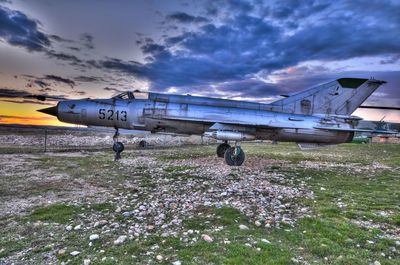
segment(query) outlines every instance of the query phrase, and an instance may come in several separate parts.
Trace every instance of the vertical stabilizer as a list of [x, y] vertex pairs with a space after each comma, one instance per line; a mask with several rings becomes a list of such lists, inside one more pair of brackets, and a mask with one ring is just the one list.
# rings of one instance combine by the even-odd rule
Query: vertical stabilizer
[[387, 82], [383, 81], [371, 79], [351, 78], [341, 78], [336, 80], [310, 89], [291, 96], [277, 101], [270, 104], [273, 108], [274, 111], [280, 111], [290, 113], [309, 115], [320, 114], [350, 115], [381, 85]]

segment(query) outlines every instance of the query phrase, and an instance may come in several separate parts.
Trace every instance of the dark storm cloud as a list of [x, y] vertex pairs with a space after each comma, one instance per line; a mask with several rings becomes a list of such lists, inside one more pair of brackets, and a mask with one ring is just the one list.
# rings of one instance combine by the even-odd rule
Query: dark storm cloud
[[182, 23], [204, 23], [209, 21], [207, 18], [199, 16], [193, 16], [183, 12], [176, 12], [166, 16], [167, 20], [172, 21], [176, 21]]
[[5, 7], [0, 6], [0, 38], [7, 42], [8, 44], [22, 47], [30, 51], [43, 51], [52, 44], [48, 36], [39, 30], [38, 26], [38, 22], [28, 17], [20, 11], [11, 10]]
[[150, 81], [150, 89], [165, 90], [172, 86], [183, 87], [213, 85], [228, 92], [236, 93], [246, 86], [249, 94], [265, 96], [303, 89], [325, 81], [331, 81], [326, 77], [339, 78], [335, 75], [328, 76], [315, 69], [295, 75], [299, 82], [293, 89], [283, 81], [277, 84], [270, 84], [255, 80], [256, 74], [261, 72], [267, 75], [279, 70], [295, 66], [300, 63], [311, 60], [332, 61], [371, 56], [387, 55], [388, 60], [382, 62], [394, 63], [400, 51], [400, 16], [396, 13], [400, 7], [398, 3], [387, 1], [371, 1], [367, 6], [357, 1], [340, 1], [334, 5], [324, 1], [275, 1], [265, 4], [255, 5], [248, 1], [230, 1], [226, 8], [221, 8], [220, 13], [230, 14], [218, 23], [207, 23], [190, 32], [184, 31], [173, 36], [166, 36], [160, 41], [140, 41], [141, 49], [144, 55], [148, 55], [147, 64], [110, 58], [92, 63], [96, 67], [132, 75], [137, 78]]
[[68, 85], [72, 88], [74, 88], [75, 84], [75, 82], [73, 80], [69, 79], [54, 75], [45, 75], [44, 78], [45, 79], [49, 81], [54, 81], [58, 83], [62, 83]]

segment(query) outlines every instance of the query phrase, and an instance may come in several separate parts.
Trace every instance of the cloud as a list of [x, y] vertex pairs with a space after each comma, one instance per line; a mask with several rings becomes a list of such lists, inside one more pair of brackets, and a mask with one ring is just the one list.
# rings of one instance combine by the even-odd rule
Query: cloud
[[29, 100], [25, 99], [19, 100], [1, 99], [0, 100], [2, 102], [14, 103], [21, 104], [30, 104], [47, 105], [54, 105], [54, 104], [46, 102], [41, 101]]
[[9, 119], [15, 119], [29, 121], [48, 121], [54, 120], [54, 117], [45, 117], [47, 116], [41, 117], [27, 117], [23, 116], [9, 115], [0, 115], [0, 120]]
[[73, 55], [60, 52], [57, 52], [53, 50], [48, 50], [50, 51], [46, 51], [47, 56], [51, 58], [54, 58], [58, 60], [70, 62], [72, 66], [73, 65], [83, 65], [83, 61], [75, 56]]
[[34, 80], [34, 83], [42, 88], [45, 88], [50, 86], [50, 84], [44, 81], [37, 79], [38, 80]]
[[209, 21], [207, 18], [199, 16], [193, 16], [188, 14], [184, 12], [176, 12], [171, 14], [166, 17], [167, 21], [174, 21], [182, 23], [204, 23]]
[[105, 82], [105, 81], [102, 77], [90, 76], [78, 76], [73, 78], [75, 79], [73, 80], [80, 82], [89, 82], [94, 83]]
[[397, 55], [390, 56], [389, 58], [381, 60], [380, 63], [381, 64], [392, 64], [397, 63], [400, 59], [400, 54], [395, 54]]
[[71, 43], [75, 42], [74, 41], [60, 37], [61, 36], [56, 35], [52, 34], [54, 35], [49, 35], [48, 37], [53, 40], [60, 42]]
[[51, 45], [51, 41], [47, 35], [39, 30], [38, 26], [38, 22], [28, 17], [20, 11], [11, 10], [5, 7], [0, 6], [0, 38], [7, 42], [10, 45], [23, 47], [29, 51], [42, 51]]
[[54, 75], [45, 75], [43, 78], [47, 80], [54, 81], [58, 83], [63, 83], [70, 86], [72, 89], [76, 85], [74, 81], [70, 79], [69, 79]]
[[119, 92], [117, 93], [122, 92], [124, 91], [116, 88], [106, 87], [104, 87], [103, 90], [108, 91]]
[[85, 33], [80, 35], [80, 40], [83, 41], [83, 45], [87, 48], [90, 49], [94, 49], [95, 47], [93, 41], [94, 37], [90, 34], [89, 33]]
[[[335, 5], [322, 1], [313, 1], [306, 3], [299, 1], [276, 1], [255, 5], [253, 1], [229, 1], [228, 5], [221, 7], [217, 13], [221, 14], [213, 22], [197, 25], [192, 31], [182, 31], [172, 36], [165, 36], [157, 42], [151, 39], [142, 40], [137, 43], [148, 60], [144, 63], [111, 58], [91, 62], [92, 66], [123, 75], [131, 75], [140, 80], [147, 80], [151, 90], [167, 91], [172, 87], [178, 91], [190, 93], [190, 89], [197, 91], [203, 89], [202, 93], [210, 95], [224, 91], [226, 95], [246, 93], [253, 96], [266, 96], [300, 90], [322, 82], [341, 77], [342, 70], [329, 74], [325, 68], [297, 66], [312, 60], [321, 62], [343, 60], [371, 56], [385, 56], [395, 63], [400, 53], [400, 34], [400, 18], [395, 10], [399, 9], [399, 4], [391, 1], [371, 1], [371, 5], [366, 6], [357, 1], [340, 1]], [[181, 23], [178, 17], [187, 22], [193, 20], [193, 16], [176, 12], [174, 16], [168, 19]], [[276, 83], [267, 82], [262, 78], [273, 73], [280, 78]], [[300, 82], [294, 82], [289, 76], [295, 76]], [[293, 70], [286, 73], [282, 71], [289, 68]], [[390, 61], [382, 59], [382, 63]]]
[[[0, 98], [5, 99], [20, 99], [27, 102], [28, 104], [28, 101], [32, 101], [32, 103], [37, 102], [34, 100], [24, 99], [27, 97], [31, 97], [29, 96], [35, 95], [35, 96], [39, 94], [31, 91], [22, 90], [7, 88], [0, 88]], [[45, 92], [51, 91], [51, 88], [49, 91], [46, 87], [46, 89], [39, 89], [39, 92], [43, 92], [39, 95], [46, 96], [52, 96], [60, 98], [68, 98], [68, 96], [66, 95], [49, 95], [49, 94]], [[59, 101], [51, 98], [49, 98], [45, 100], [48, 101]]]
[[21, 98], [32, 94], [31, 92], [20, 90], [5, 88], [0, 88], [0, 98]]

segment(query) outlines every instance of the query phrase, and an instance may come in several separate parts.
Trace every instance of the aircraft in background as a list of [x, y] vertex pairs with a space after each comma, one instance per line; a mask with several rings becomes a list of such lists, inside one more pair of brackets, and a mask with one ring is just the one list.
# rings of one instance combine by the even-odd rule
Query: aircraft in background
[[[158, 132], [208, 136], [224, 142], [218, 146], [216, 152], [218, 157], [224, 157], [226, 164], [233, 166], [241, 166], [245, 159], [245, 154], [240, 145], [240, 141], [257, 140], [268, 140], [298, 143], [299, 147], [308, 149], [323, 146], [351, 142], [355, 132], [376, 132], [372, 130], [356, 129], [355, 124], [362, 118], [351, 115], [378, 87], [387, 82], [373, 79], [347, 78], [341, 78], [336, 80], [281, 99], [269, 104], [184, 95], [160, 94], [162, 93], [124, 92], [112, 98], [100, 99], [60, 100], [56, 106], [39, 110], [44, 113], [55, 116], [62, 122], [92, 126], [115, 127], [113, 150], [116, 152], [116, 159], [120, 159], [120, 154], [124, 149], [124, 145], [118, 141], [118, 128], [150, 131], [154, 134]], [[40, 100], [45, 100], [47, 96], [33, 96]], [[234, 142], [233, 147], [228, 142]]]

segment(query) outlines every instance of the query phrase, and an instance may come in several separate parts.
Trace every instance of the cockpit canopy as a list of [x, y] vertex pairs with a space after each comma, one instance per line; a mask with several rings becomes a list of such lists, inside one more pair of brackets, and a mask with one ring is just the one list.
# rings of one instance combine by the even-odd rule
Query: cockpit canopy
[[148, 99], [148, 92], [144, 92], [136, 90], [134, 91], [129, 91], [123, 92], [115, 96], [113, 96], [113, 98], [118, 99], [124, 100], [137, 99]]

